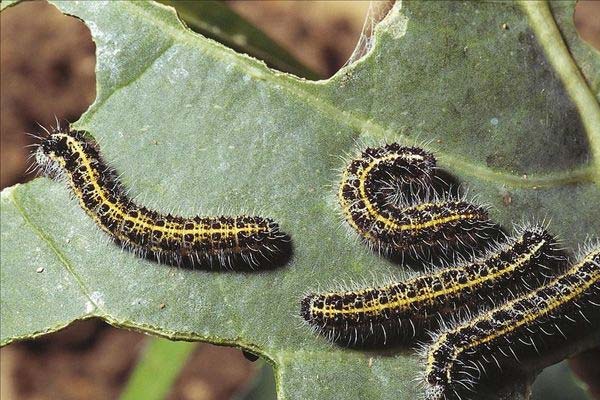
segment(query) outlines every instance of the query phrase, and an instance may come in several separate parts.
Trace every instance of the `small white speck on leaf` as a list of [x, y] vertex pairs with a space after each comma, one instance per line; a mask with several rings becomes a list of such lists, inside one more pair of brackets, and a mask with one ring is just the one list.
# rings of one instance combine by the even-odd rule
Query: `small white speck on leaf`
[[104, 306], [104, 294], [100, 292], [96, 291], [95, 291], [91, 293], [90, 297], [90, 301], [86, 302], [86, 312], [89, 313], [93, 311], [98, 307], [100, 307]]

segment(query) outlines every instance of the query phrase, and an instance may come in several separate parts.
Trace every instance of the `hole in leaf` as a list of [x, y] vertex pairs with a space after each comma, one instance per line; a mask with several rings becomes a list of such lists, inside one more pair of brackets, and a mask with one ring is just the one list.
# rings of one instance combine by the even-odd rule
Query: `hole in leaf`
[[600, 51], [600, 2], [587, 0], [588, 1], [578, 1], [575, 8], [574, 16], [573, 16], [576, 29], [582, 39]]
[[0, 121], [2, 174], [1, 188], [33, 178], [24, 174], [28, 165], [26, 161], [29, 151], [25, 146], [32, 143], [32, 138], [23, 132], [39, 132], [38, 123], [44, 126], [55, 125], [55, 116], [60, 120], [76, 121], [95, 99], [95, 48], [89, 29], [78, 19], [66, 16], [48, 2], [25, 2], [4, 10], [0, 16], [2, 33], [0, 50], [2, 97]]
[[346, 62], [353, 52], [359, 40], [365, 17], [369, 8], [369, 1], [342, 1], [330, 2], [326, 1], [300, 2], [256, 2], [233, 1], [228, 3], [234, 10], [257, 26], [277, 42], [283, 46], [296, 58], [323, 78], [329, 77], [336, 73]]

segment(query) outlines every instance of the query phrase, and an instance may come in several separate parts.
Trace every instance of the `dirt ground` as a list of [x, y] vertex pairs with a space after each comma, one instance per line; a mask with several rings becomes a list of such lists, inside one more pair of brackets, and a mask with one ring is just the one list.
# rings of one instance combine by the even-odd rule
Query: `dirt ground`
[[[2, 188], [31, 178], [25, 175], [28, 138], [23, 132], [37, 132], [37, 123], [48, 127], [56, 117], [75, 122], [95, 98], [95, 48], [88, 29], [78, 20], [63, 15], [44, 1], [19, 5], [3, 12], [0, 18], [1, 39], [0, 76], [1, 99], [0, 106], [1, 167], [0, 184]], [[0, 351], [0, 396], [3, 400], [20, 399], [34, 400], [51, 399], [106, 399], [118, 396], [143, 347], [146, 335], [115, 329], [97, 320], [79, 322], [64, 330], [38, 340], [10, 345]], [[368, 1], [326, 2], [257, 2], [229, 1], [229, 5], [261, 28], [307, 65], [325, 77], [334, 74], [349, 57], [359, 36], [368, 6]], [[228, 399], [244, 388], [256, 372], [256, 368], [236, 349], [199, 344], [169, 397], [173, 399], [208, 400]], [[583, 2], [575, 19], [581, 34], [600, 48], [600, 25], [592, 22], [600, 20], [600, 2]], [[578, 370], [589, 375], [589, 370], [579, 364]], [[600, 377], [588, 377], [588, 382], [600, 382]]]

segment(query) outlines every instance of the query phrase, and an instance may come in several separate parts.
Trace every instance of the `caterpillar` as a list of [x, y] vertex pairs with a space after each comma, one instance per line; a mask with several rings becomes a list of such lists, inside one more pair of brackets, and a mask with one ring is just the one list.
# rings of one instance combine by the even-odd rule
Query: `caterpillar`
[[492, 387], [514, 376], [528, 376], [530, 363], [537, 369], [557, 361], [551, 358], [544, 364], [543, 357], [592, 334], [596, 345], [600, 342], [600, 246], [598, 242], [593, 249], [563, 274], [537, 289], [463, 323], [437, 333], [431, 345], [425, 348], [426, 369], [424, 374], [425, 396], [427, 400], [468, 399], [479, 393], [484, 383]]
[[[344, 218], [355, 232], [369, 245], [373, 248], [386, 253], [400, 253], [417, 254], [426, 250], [442, 249], [454, 244], [464, 244], [477, 243], [491, 225], [489, 219], [487, 209], [483, 206], [472, 204], [460, 198], [429, 196], [433, 188], [432, 183], [436, 161], [434, 155], [418, 147], [404, 147], [396, 142], [379, 147], [367, 148], [357, 157], [351, 160], [342, 173], [338, 194], [338, 198]], [[426, 194], [425, 199], [421, 198], [416, 194]]]
[[184, 217], [160, 213], [137, 204], [129, 198], [114, 169], [103, 161], [96, 143], [87, 137], [85, 132], [63, 129], [58, 124], [39, 144], [35, 153], [38, 167], [47, 175], [54, 177], [65, 177], [74, 195], [83, 209], [101, 229], [109, 235], [113, 241], [141, 256], [174, 265], [191, 267], [198, 266], [217, 266], [227, 269], [243, 269], [274, 266], [281, 254], [285, 252], [290, 238], [280, 231], [279, 225], [271, 219], [257, 216]]
[[539, 285], [544, 276], [559, 268], [566, 261], [556, 241], [542, 226], [525, 227], [513, 237], [482, 258], [423, 274], [404, 281], [391, 283], [382, 287], [307, 295], [302, 300], [300, 314], [315, 330], [331, 341], [347, 346], [374, 346], [409, 340], [421, 335], [425, 329], [435, 329], [440, 316], [455, 313], [459, 310], [483, 304], [493, 305], [498, 301], [512, 297], [521, 290]]

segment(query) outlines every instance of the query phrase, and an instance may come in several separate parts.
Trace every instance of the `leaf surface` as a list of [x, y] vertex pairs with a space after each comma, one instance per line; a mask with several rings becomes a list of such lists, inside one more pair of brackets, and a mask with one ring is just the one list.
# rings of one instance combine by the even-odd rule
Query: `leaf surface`
[[509, 3], [399, 2], [376, 29], [374, 47], [367, 56], [325, 81], [311, 82], [269, 69], [262, 62], [235, 52], [184, 28], [170, 7], [141, 2], [55, 2], [62, 11], [85, 21], [97, 46], [97, 100], [74, 126], [95, 136], [106, 159], [122, 174], [123, 183], [138, 201], [153, 208], [185, 215], [254, 212], [275, 218], [293, 239], [294, 253], [289, 263], [279, 270], [244, 274], [183, 270], [139, 259], [111, 244], [71, 198], [64, 184], [43, 178], [2, 191], [1, 343], [6, 344], [59, 329], [77, 319], [99, 317], [114, 325], [175, 339], [241, 346], [266, 357], [275, 365], [280, 399], [411, 399], [419, 394], [413, 380], [423, 363], [408, 349], [374, 352], [340, 349], [313, 335], [298, 317], [299, 300], [306, 291], [337, 287], [343, 281], [376, 281], [402, 275], [404, 268], [368, 251], [343, 226], [334, 194], [343, 156], [356, 150], [356, 142], [373, 144], [394, 140], [409, 144], [423, 143], [438, 156], [442, 167], [492, 208], [492, 218], [510, 230], [513, 221], [551, 219], [550, 228], [572, 247], [600, 231], [600, 119], [599, 96], [600, 56], [576, 37], [572, 21], [573, 3]]

